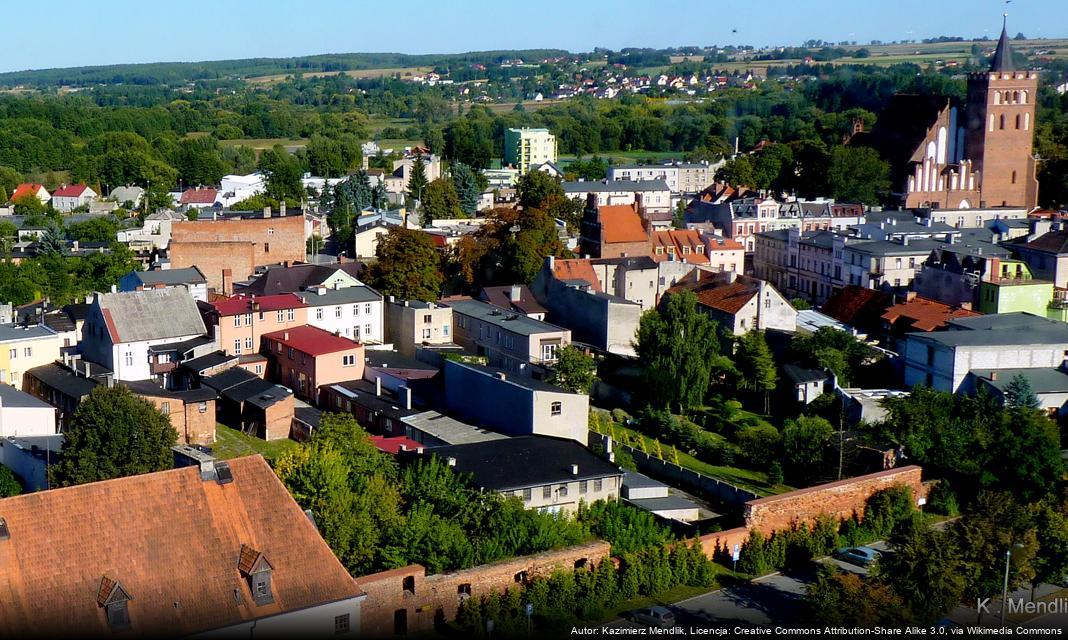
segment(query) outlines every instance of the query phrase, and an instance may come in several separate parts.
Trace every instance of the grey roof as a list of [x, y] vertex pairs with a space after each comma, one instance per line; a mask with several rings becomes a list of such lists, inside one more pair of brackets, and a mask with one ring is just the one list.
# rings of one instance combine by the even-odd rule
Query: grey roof
[[6, 342], [26, 339], [46, 337], [54, 335], [56, 333], [44, 326], [38, 325], [27, 325], [27, 326], [8, 324], [0, 324], [0, 342]]
[[284, 400], [292, 395], [292, 391], [283, 386], [269, 383], [263, 380], [256, 382], [250, 382], [227, 391], [223, 396], [238, 402], [244, 401], [259, 408], [264, 409]]
[[997, 369], [997, 380], [991, 380], [989, 369], [973, 369], [971, 373], [988, 385], [1004, 393], [1011, 380], [1018, 375], [1024, 377], [1031, 386], [1035, 394], [1068, 393], [1068, 372], [1062, 369], [1046, 368], [1019, 368], [1015, 369]]
[[207, 332], [195, 301], [186, 290], [178, 288], [167, 288], [141, 291], [98, 294], [97, 301], [114, 342], [118, 343], [201, 335]]
[[367, 367], [429, 371], [437, 371], [439, 367], [428, 364], [414, 358], [406, 356], [396, 351], [381, 349], [366, 349], [364, 353], [364, 359]]
[[199, 284], [206, 283], [206, 276], [195, 266], [185, 268], [144, 271], [132, 271], [133, 276], [145, 285], [152, 285], [161, 284], [167, 286], [172, 286], [180, 284]]
[[565, 193], [581, 193], [624, 192], [670, 191], [666, 181], [661, 179], [653, 180], [627, 180], [575, 181], [566, 181], [562, 183]]
[[5, 407], [53, 409], [53, 407], [34, 396], [28, 393], [19, 390], [7, 384], [0, 384], [0, 406]]
[[1003, 29], [1001, 34], [991, 61], [990, 72], [1012, 72], [1016, 70], [1012, 51], [1007, 32], [1007, 25], [1003, 20]]
[[487, 378], [498, 379], [501, 384], [512, 384], [531, 391], [537, 391], [555, 393], [577, 395], [567, 390], [544, 381], [521, 375], [499, 368], [455, 361], [446, 361], [445, 367], [446, 377], [450, 367], [466, 368]]
[[117, 383], [125, 386], [138, 395], [169, 398], [181, 401], [186, 404], [217, 399], [217, 392], [213, 389], [205, 388], [177, 391], [165, 389], [153, 380], [144, 380], [142, 381], [121, 381]]
[[622, 486], [629, 488], [655, 488], [668, 487], [662, 483], [636, 471], [624, 471]]
[[366, 380], [352, 380], [338, 383], [330, 386], [332, 390], [348, 398], [358, 405], [370, 410], [398, 420], [404, 417], [420, 413], [420, 411], [404, 408], [401, 402], [391, 394], [384, 390], [381, 395], [376, 395], [376, 385]]
[[1005, 314], [986, 315], [950, 320], [947, 324], [947, 330], [927, 333], [913, 333], [906, 336], [910, 340], [929, 341], [951, 347], [966, 346], [1061, 345], [1068, 345], [1068, 323], [1048, 319], [1026, 313], [1017, 312]]
[[382, 295], [368, 286], [353, 286], [336, 289], [327, 289], [321, 294], [314, 291], [303, 291], [296, 294], [311, 307], [318, 306], [382, 301]]
[[295, 407], [294, 412], [295, 419], [314, 428], [319, 426], [323, 412], [311, 406], [303, 405]]
[[872, 240], [847, 244], [847, 249], [860, 253], [878, 256], [899, 255], [920, 255], [927, 254], [934, 249], [947, 247], [952, 245], [941, 241], [927, 239], [909, 240], [908, 244], [881, 240]]
[[701, 509], [700, 505], [683, 497], [674, 495], [670, 495], [665, 497], [644, 498], [638, 499], [626, 498], [627, 502], [634, 506], [651, 512], [672, 511], [686, 509]]
[[508, 436], [493, 432], [461, 422], [436, 411], [426, 411], [401, 418], [402, 422], [424, 433], [444, 442], [454, 445], [468, 444], [501, 439], [508, 439]]
[[823, 370], [802, 367], [791, 364], [786, 364], [782, 367], [785, 377], [795, 384], [821, 381], [825, 381], [829, 376], [827, 372]]
[[141, 199], [144, 193], [144, 189], [138, 186], [121, 186], [112, 189], [108, 197], [121, 204], [128, 201], [137, 202]]
[[260, 378], [254, 374], [239, 367], [233, 367], [212, 376], [207, 376], [201, 379], [202, 385], [208, 386], [220, 392], [220, 393], [245, 383]]
[[533, 335], [542, 333], [567, 331], [564, 328], [509, 311], [488, 303], [471, 299], [448, 299], [440, 301], [445, 305], [452, 307], [454, 311], [498, 326], [510, 332], [522, 335]]
[[[471, 474], [474, 486], [497, 491], [534, 487], [552, 483], [619, 476], [623, 473], [618, 467], [603, 459], [573, 440], [541, 436], [521, 436], [474, 443], [426, 449], [423, 455], [455, 459], [455, 472]], [[578, 474], [572, 474], [572, 465], [578, 465]]]
[[260, 273], [247, 284], [240, 292], [259, 295], [270, 295], [297, 292], [322, 283], [337, 271], [341, 270], [355, 278], [363, 268], [362, 262], [346, 262], [326, 265], [318, 264], [303, 264], [288, 266], [273, 266]]
[[30, 369], [24, 373], [37, 379], [45, 385], [69, 397], [80, 398], [88, 395], [99, 383], [95, 381], [76, 374], [64, 366], [58, 363], [52, 363]]
[[220, 350], [205, 355], [182, 362], [180, 366], [195, 372], [197, 372], [221, 366], [229, 362], [237, 362], [239, 357], [228, 355], [224, 352]]

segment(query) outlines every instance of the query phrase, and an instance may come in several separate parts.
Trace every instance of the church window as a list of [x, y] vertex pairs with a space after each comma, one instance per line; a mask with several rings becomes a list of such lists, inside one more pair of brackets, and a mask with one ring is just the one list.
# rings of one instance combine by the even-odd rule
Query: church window
[[1011, 180], [1012, 184], [1016, 184], [1017, 173], [1014, 169], [1011, 175]]
[[1003, 130], [1005, 127], [1005, 117], [1003, 113], [1001, 116], [1000, 114], [999, 124], [999, 128]]
[[1021, 117], [1019, 113], [1015, 117], [1015, 127], [1016, 129], [1020, 129], [1021, 121]]
[[999, 92], [995, 92], [994, 97], [994, 104], [996, 105], [1000, 105], [1001, 103], [1001, 93]]

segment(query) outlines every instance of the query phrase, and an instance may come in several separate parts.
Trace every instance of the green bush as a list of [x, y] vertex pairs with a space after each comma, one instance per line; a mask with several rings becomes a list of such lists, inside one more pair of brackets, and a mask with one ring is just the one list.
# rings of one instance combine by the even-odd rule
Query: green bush
[[927, 498], [927, 507], [930, 512], [947, 516], [955, 516], [959, 514], [959, 507], [956, 494], [947, 480], [940, 480], [931, 490]]

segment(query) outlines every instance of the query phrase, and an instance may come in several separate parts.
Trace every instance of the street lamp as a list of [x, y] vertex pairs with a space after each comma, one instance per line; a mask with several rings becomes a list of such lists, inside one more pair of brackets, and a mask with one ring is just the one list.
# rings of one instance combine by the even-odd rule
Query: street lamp
[[1005, 559], [1005, 565], [1003, 587], [1003, 596], [1001, 606], [1001, 627], [1005, 628], [1006, 624], [1007, 602], [1007, 591], [1009, 574], [1010, 562], [1013, 548], [1022, 548], [1025, 546], [1019, 543], [1015, 543], [1010, 548], [1006, 550]]

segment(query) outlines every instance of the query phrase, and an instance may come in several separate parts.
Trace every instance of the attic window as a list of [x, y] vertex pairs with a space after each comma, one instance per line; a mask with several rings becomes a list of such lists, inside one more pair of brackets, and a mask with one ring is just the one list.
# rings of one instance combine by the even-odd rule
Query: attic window
[[130, 628], [130, 618], [128, 608], [128, 603], [132, 598], [119, 582], [106, 576], [102, 577], [98, 591], [97, 604], [104, 609], [109, 628], [113, 631], [120, 631]]
[[5, 519], [0, 517], [0, 541], [10, 539], [10, 533]]
[[271, 579], [273, 567], [260, 552], [247, 545], [242, 545], [238, 561], [238, 567], [241, 574], [248, 582], [254, 602], [259, 606], [274, 603], [271, 585]]

